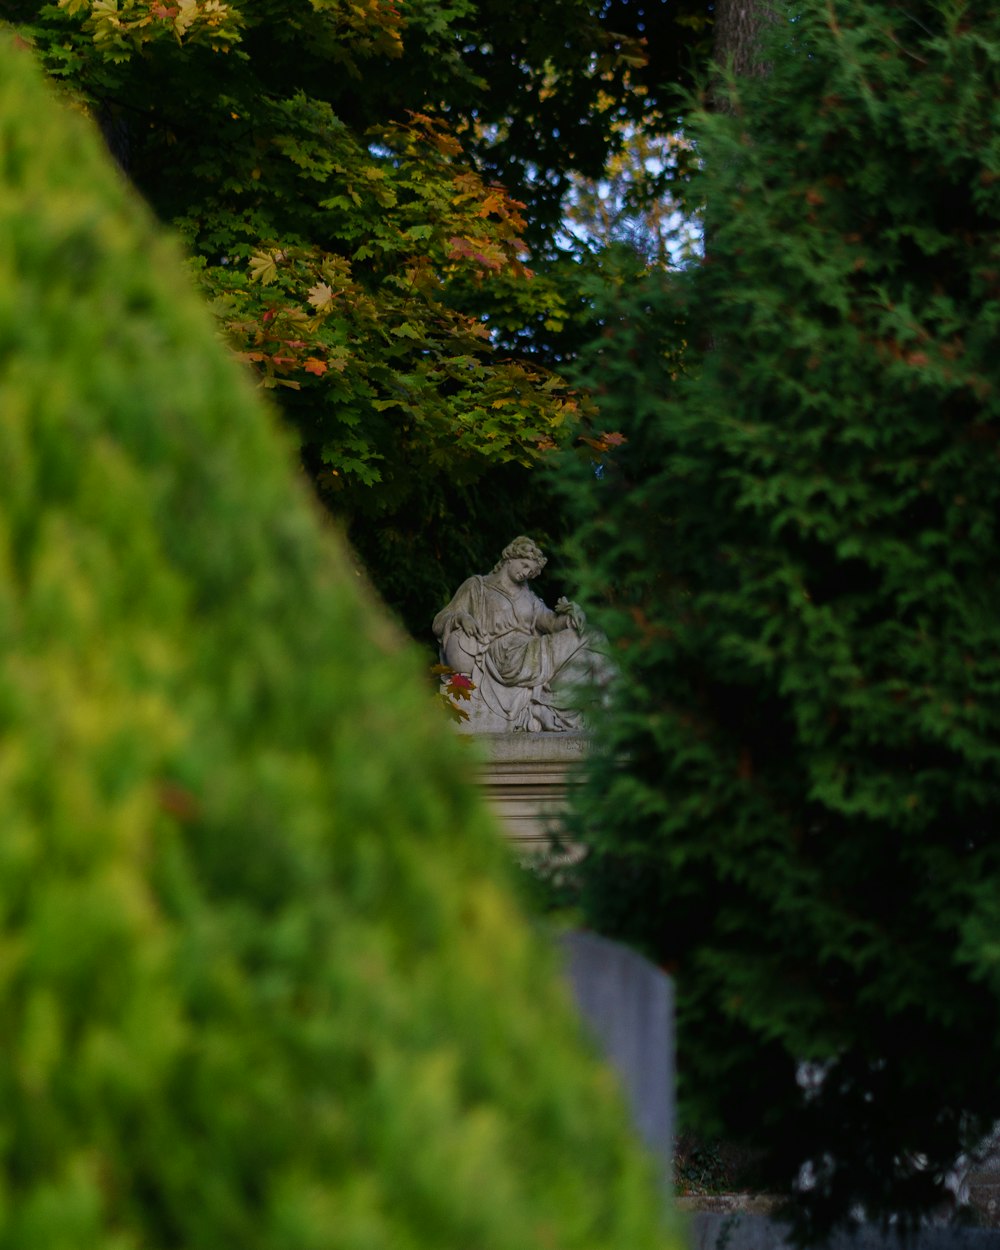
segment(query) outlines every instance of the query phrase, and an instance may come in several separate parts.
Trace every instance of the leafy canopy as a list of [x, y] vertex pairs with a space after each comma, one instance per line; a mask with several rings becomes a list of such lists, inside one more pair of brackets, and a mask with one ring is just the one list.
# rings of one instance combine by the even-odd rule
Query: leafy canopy
[[[580, 400], [557, 374], [589, 320], [579, 258], [558, 258], [563, 202], [581, 178], [595, 180], [637, 122], [666, 101], [688, 51], [705, 38], [704, 14], [685, 0], [668, 17], [594, 0], [451, 0], [447, 3], [334, 0], [115, 0], [12, 0], [5, 11], [36, 48], [47, 69], [95, 116], [122, 167], [162, 218], [179, 227], [228, 337], [298, 430], [303, 462], [327, 504], [342, 520], [380, 590], [418, 633], [469, 568], [486, 566], [511, 533], [530, 528], [550, 538], [560, 522], [533, 472], [578, 420]], [[544, 270], [532, 277], [525, 240]]]
[[[508, 498], [576, 416], [578, 400], [558, 376], [498, 348], [491, 336], [482, 293], [489, 287], [517, 321], [559, 318], [548, 287], [534, 284], [526, 263], [524, 206], [479, 168], [468, 150], [489, 127], [479, 107], [488, 89], [463, 59], [482, 49], [482, 34], [466, 49], [476, 11], [468, 0], [449, 6], [409, 4], [404, 15], [388, 2], [254, 3], [63, 0], [57, 5], [18, 4], [13, 13], [48, 69], [98, 121], [119, 162], [159, 215], [179, 228], [229, 341], [266, 387], [279, 391], [284, 412], [298, 430], [304, 459], [324, 496], [374, 558], [372, 572], [399, 606], [407, 606], [385, 560], [377, 558], [370, 537], [393, 535], [409, 550], [420, 540], [445, 553], [441, 584], [422, 588], [412, 558], [404, 561], [427, 620], [445, 587], [469, 567], [448, 566], [449, 550], [476, 530], [460, 512], [466, 492], [482, 484]], [[592, 120], [607, 108], [607, 81], [628, 67], [584, 3], [567, 0], [556, 7], [562, 20], [586, 36], [577, 71], [544, 63], [541, 27], [518, 55], [533, 99], [545, 78], [545, 99], [562, 100], [564, 78], [573, 101]], [[599, 45], [608, 59], [602, 70], [594, 59]]]

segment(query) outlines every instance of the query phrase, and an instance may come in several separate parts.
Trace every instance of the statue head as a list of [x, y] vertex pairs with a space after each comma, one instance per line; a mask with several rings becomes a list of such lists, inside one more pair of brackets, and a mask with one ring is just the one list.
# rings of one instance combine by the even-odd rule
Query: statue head
[[548, 561], [537, 544], [530, 538], [522, 535], [517, 537], [503, 549], [499, 560], [492, 571], [498, 573], [505, 563], [512, 560], [531, 560], [536, 566], [539, 573]]

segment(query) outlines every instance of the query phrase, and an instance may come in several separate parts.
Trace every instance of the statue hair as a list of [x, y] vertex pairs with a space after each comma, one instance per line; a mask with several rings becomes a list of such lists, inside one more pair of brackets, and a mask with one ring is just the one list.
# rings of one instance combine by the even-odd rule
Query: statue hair
[[535, 561], [541, 569], [547, 563], [547, 559], [538, 546], [531, 538], [521, 535], [512, 540], [502, 551], [500, 559], [491, 572], [499, 572], [506, 562], [513, 559], [529, 559]]

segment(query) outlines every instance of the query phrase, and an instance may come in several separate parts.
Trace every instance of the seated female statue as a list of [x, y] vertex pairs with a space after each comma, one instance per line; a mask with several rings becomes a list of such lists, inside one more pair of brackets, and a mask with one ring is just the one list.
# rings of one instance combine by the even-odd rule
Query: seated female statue
[[531, 539], [521, 535], [506, 546], [492, 572], [467, 579], [432, 624], [439, 642], [442, 662], [473, 680], [481, 706], [473, 706], [471, 728], [528, 731], [560, 731], [582, 729], [581, 703], [588, 690], [605, 686], [611, 674], [610, 663], [598, 648], [600, 641], [587, 630], [581, 608], [563, 598], [551, 610], [527, 585], [540, 573], [547, 559]]

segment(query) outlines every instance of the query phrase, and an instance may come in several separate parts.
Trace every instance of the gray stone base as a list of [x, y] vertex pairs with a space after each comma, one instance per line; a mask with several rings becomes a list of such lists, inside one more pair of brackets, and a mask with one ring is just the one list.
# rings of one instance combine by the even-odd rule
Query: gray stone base
[[588, 736], [582, 733], [505, 733], [470, 733], [470, 746], [479, 753], [479, 780], [483, 793], [499, 817], [504, 831], [519, 853], [537, 855], [549, 852], [549, 832], [565, 808], [570, 790], [578, 782], [575, 774], [586, 755]]

